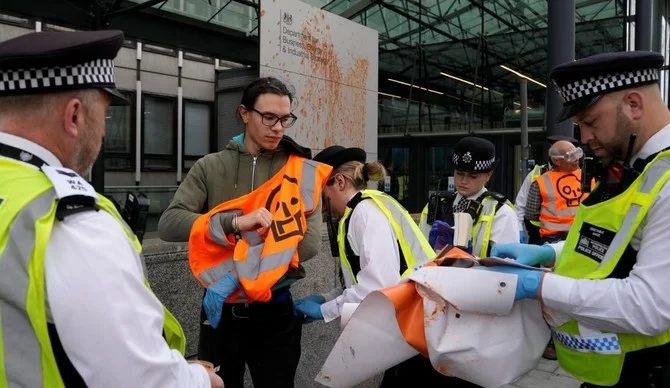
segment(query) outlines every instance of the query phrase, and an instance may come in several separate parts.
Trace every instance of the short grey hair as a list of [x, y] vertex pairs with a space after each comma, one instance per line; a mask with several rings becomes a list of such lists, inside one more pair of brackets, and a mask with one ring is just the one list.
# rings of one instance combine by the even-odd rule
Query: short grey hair
[[60, 103], [69, 98], [79, 98], [84, 104], [89, 105], [94, 102], [99, 93], [97, 89], [84, 89], [71, 91], [52, 93], [9, 96], [0, 97], [0, 124], [6, 116], [24, 114], [29, 114], [32, 116], [46, 116]]

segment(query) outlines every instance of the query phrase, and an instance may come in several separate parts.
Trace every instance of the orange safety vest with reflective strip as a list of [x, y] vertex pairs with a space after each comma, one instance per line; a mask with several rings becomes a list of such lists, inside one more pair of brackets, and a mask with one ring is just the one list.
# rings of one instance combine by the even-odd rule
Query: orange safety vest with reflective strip
[[581, 191], [581, 183], [582, 173], [580, 168], [568, 173], [556, 171], [547, 171], [535, 180], [538, 184], [542, 200], [541, 209], [539, 216], [540, 226], [539, 232], [542, 237], [548, 236], [562, 232], [567, 232], [570, 228], [580, 203], [589, 195]]
[[[227, 303], [244, 303], [256, 301], [266, 302], [272, 298], [271, 289], [284, 275], [290, 267], [297, 268], [299, 263], [297, 248], [304, 236], [307, 228], [306, 218], [317, 206], [321, 197], [321, 191], [332, 169], [330, 166], [291, 154], [285, 166], [271, 178], [253, 191], [241, 197], [222, 203], [196, 219], [192, 227], [189, 240], [189, 263], [194, 276], [205, 288], [215, 283], [228, 272], [235, 271], [242, 287], [227, 299]], [[261, 235], [257, 230], [243, 232], [237, 242], [233, 235], [224, 235], [218, 217], [211, 218], [220, 213], [247, 214], [262, 207], [268, 209], [273, 217], [273, 222], [265, 235]]]

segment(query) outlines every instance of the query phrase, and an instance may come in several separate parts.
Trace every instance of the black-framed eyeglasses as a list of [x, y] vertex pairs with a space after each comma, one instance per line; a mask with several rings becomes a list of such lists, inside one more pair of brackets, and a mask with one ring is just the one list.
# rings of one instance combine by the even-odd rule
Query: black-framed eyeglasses
[[273, 113], [269, 112], [262, 112], [254, 108], [250, 109], [257, 113], [261, 116], [263, 124], [269, 127], [273, 127], [278, 123], [276, 122], [281, 122], [282, 128], [288, 128], [294, 125], [298, 117], [291, 113], [282, 117], [280, 117]]

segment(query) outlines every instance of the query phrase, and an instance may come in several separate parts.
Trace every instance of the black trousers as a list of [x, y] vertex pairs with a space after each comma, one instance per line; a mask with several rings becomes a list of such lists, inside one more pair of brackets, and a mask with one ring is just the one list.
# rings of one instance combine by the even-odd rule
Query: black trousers
[[[670, 344], [660, 346], [629, 353], [626, 356], [619, 382], [612, 387], [621, 388], [633, 387], [636, 388], [670, 388]], [[587, 383], [583, 383], [580, 387], [587, 388], [596, 388], [600, 386]]]
[[[201, 324], [198, 353], [198, 358], [221, 366], [217, 373], [224, 381], [226, 388], [244, 388], [245, 364], [248, 365], [252, 379], [255, 388], [294, 388], [294, 380], [301, 353], [301, 337], [302, 323], [293, 311], [293, 301], [290, 293], [287, 289], [282, 292], [272, 292], [275, 296], [269, 303], [234, 304], [225, 304], [219, 326], [215, 329], [208, 325]], [[201, 311], [201, 323], [206, 320], [205, 314]]]
[[408, 387], [437, 388], [452, 388], [456, 387], [471, 388], [476, 388], [480, 386], [464, 380], [443, 375], [434, 369], [429, 359], [420, 354], [395, 366], [384, 373], [383, 379], [380, 388], [404, 388]]

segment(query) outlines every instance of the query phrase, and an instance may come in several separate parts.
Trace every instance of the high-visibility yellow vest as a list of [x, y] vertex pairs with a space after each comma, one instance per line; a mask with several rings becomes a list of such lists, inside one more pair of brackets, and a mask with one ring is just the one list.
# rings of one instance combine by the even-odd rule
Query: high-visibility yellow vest
[[[495, 215], [498, 209], [502, 206], [500, 198], [490, 195], [486, 195], [481, 203], [482, 209], [478, 218], [472, 222], [474, 222], [472, 234], [472, 254], [479, 257], [484, 257], [488, 256], [492, 228]], [[424, 236], [428, 239], [431, 227], [427, 222], [428, 212], [428, 204], [426, 204], [420, 216], [419, 225], [420, 230]], [[513, 205], [505, 199], [504, 203], [513, 208]]]
[[[0, 373], [0, 387], [14, 386], [59, 388], [64, 387], [48, 332], [47, 324], [44, 264], [46, 250], [53, 226], [57, 221], [56, 216], [60, 199], [50, 179], [42, 172], [20, 162], [0, 157], [0, 285]], [[169, 346], [183, 354], [185, 350], [185, 335], [179, 323], [169, 311], [164, 308], [164, 335]], [[140, 255], [141, 244], [124, 221], [111, 201], [98, 194], [96, 207], [114, 217], [124, 229], [128, 238]], [[68, 174], [75, 174], [69, 169], [57, 168]], [[84, 182], [78, 175], [70, 175]], [[150, 284], [145, 279], [145, 283], [148, 289]]]
[[[362, 200], [371, 200], [383, 213], [391, 225], [396, 235], [400, 250], [404, 259], [406, 268], [400, 276], [404, 278], [424, 264], [434, 259], [435, 253], [408, 212], [392, 197], [376, 190], [363, 190], [360, 194]], [[342, 270], [346, 287], [356, 284], [356, 272], [347, 256], [346, 242], [348, 221], [353, 209], [348, 207], [340, 221], [337, 240]]]
[[[581, 203], [554, 270], [556, 274], [577, 279], [603, 279], [608, 278], [619, 262], [640, 224], [645, 218], [656, 196], [670, 178], [670, 150], [657, 155], [631, 185], [622, 193], [610, 199], [593, 205]], [[589, 328], [573, 319], [559, 327], [551, 328], [560, 366], [580, 380], [593, 384], [607, 386], [616, 384], [619, 380], [626, 353], [657, 346], [670, 342], [670, 329], [657, 336], [648, 336], [636, 334], [603, 332]], [[597, 196], [597, 186], [591, 196]]]

